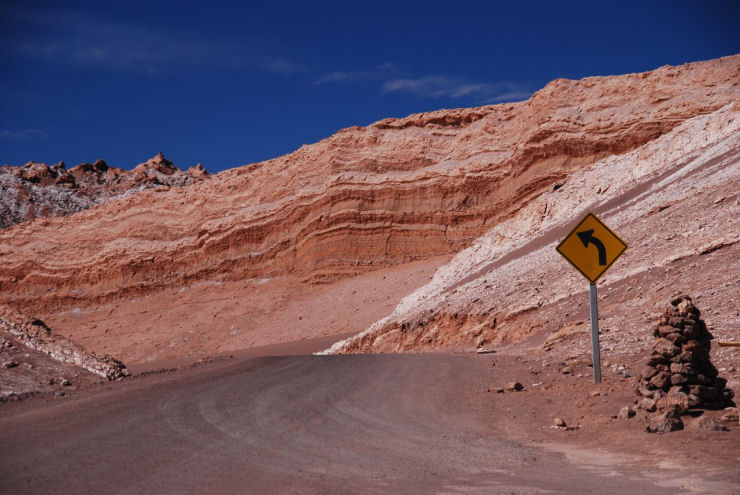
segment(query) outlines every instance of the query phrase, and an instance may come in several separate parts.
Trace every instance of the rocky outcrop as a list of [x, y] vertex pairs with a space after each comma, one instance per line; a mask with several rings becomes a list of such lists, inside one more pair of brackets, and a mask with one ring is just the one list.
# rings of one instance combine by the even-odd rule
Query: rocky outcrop
[[73, 365], [110, 380], [117, 380], [130, 375], [129, 370], [122, 362], [108, 355], [101, 357], [84, 349], [63, 336], [53, 333], [43, 321], [29, 317], [4, 305], [0, 305], [0, 331], [7, 333], [16, 341], [28, 348], [43, 353], [60, 362]]
[[183, 173], [160, 153], [154, 157], [138, 165], [131, 171], [108, 166], [104, 160], [80, 164], [68, 170], [63, 161], [50, 166], [43, 163], [29, 162], [20, 167], [4, 166], [0, 168], [0, 228], [4, 228], [39, 217], [62, 216], [81, 211], [119, 196], [159, 186], [183, 186], [200, 180], [209, 175], [200, 164]]
[[326, 281], [382, 266], [458, 251], [470, 245], [475, 238], [516, 214], [544, 193], [558, 188], [569, 176], [607, 157], [628, 152], [665, 135], [690, 118], [711, 113], [738, 99], [739, 56], [630, 75], [554, 81], [525, 102], [468, 109], [443, 110], [342, 130], [329, 138], [276, 159], [220, 173], [212, 179], [182, 188], [159, 188], [120, 198], [65, 219], [41, 219], [0, 232], [0, 290], [15, 306], [32, 310], [99, 301], [202, 280], [257, 278], [293, 273], [312, 281]]

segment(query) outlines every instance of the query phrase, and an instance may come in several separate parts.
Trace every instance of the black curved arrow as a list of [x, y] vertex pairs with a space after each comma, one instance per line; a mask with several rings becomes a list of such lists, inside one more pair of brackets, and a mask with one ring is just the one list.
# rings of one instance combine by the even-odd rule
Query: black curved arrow
[[597, 238], [593, 236], [594, 230], [590, 229], [585, 231], [579, 232], [577, 234], [586, 249], [590, 243], [594, 244], [598, 251], [598, 259], [599, 265], [603, 266], [607, 264], [606, 259], [606, 249], [603, 243]]

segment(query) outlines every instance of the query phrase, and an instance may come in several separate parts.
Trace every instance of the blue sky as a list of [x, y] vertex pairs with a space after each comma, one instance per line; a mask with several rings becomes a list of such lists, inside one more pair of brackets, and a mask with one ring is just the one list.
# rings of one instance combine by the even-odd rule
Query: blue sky
[[161, 151], [183, 169], [200, 161], [212, 172], [278, 156], [331, 135], [341, 128], [442, 108], [464, 107], [524, 99], [556, 77], [577, 78], [648, 70], [664, 65], [714, 58], [740, 52], [740, 1], [547, 2], [401, 2], [233, 2], [79, 1], [53, 2], [0, 0], [0, 162], [18, 165], [30, 160], [52, 163], [63, 159], [69, 166], [103, 157], [112, 166], [129, 168]]

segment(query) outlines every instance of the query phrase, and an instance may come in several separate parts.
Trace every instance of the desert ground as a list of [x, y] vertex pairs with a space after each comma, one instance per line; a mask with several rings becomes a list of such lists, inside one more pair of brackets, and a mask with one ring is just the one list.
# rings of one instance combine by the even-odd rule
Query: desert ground
[[[210, 175], [199, 167], [183, 173], [161, 154], [128, 171], [97, 163], [70, 168], [33, 163], [0, 169], [2, 227], [0, 231], [0, 392], [0, 492], [13, 493], [740, 493], [740, 429], [733, 394], [740, 392], [740, 347], [720, 347], [717, 342], [740, 341], [740, 55], [637, 74], [554, 81], [524, 102], [426, 113], [348, 129], [283, 157]], [[598, 282], [602, 383], [594, 384], [587, 282], [554, 248], [588, 211], [596, 214], [630, 246]]]

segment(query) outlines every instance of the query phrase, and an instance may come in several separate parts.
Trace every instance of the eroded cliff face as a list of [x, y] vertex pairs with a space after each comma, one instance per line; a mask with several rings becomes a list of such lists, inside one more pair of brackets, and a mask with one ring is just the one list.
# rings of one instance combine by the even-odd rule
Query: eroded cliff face
[[666, 134], [690, 118], [709, 114], [739, 99], [740, 55], [639, 74], [553, 81], [526, 102], [427, 113], [381, 121], [364, 128], [347, 128], [322, 141], [273, 160], [223, 172], [206, 181], [179, 188], [158, 188], [123, 197], [69, 217], [36, 219], [0, 232], [0, 294], [18, 308], [49, 311], [69, 304], [89, 304], [204, 280], [257, 278], [291, 274], [313, 281], [326, 281], [387, 265], [458, 251], [470, 245], [475, 238], [516, 214], [545, 192], [553, 190], [575, 172], [587, 168], [605, 157], [630, 152]]
[[154, 157], [138, 165], [131, 171], [109, 166], [102, 160], [77, 165], [68, 170], [63, 161], [51, 166], [31, 161], [20, 167], [6, 165], [0, 168], [0, 229], [39, 217], [62, 216], [81, 211], [115, 198], [155, 187], [172, 187], [183, 186], [203, 179], [209, 175], [200, 164], [190, 168], [187, 172], [180, 170], [160, 153]]
[[[545, 192], [508, 219], [494, 227], [439, 269], [428, 284], [405, 297], [392, 313], [357, 335], [334, 345], [328, 353], [420, 352], [447, 349], [498, 349], [531, 339], [527, 353], [542, 353], [560, 347], [558, 355], [577, 357], [589, 355], [588, 282], [555, 252], [555, 246], [589, 210], [595, 212], [628, 243], [629, 249], [599, 282], [601, 298], [599, 306], [605, 360], [628, 362], [647, 350], [653, 317], [676, 291], [693, 291], [712, 312], [713, 333], [720, 339], [736, 339], [740, 318], [738, 301], [740, 277], [735, 267], [740, 248], [740, 105], [737, 101], [709, 114], [691, 118], [667, 134], [626, 154], [611, 156], [571, 175], [557, 191]], [[719, 350], [718, 360], [731, 364], [731, 357]]]

